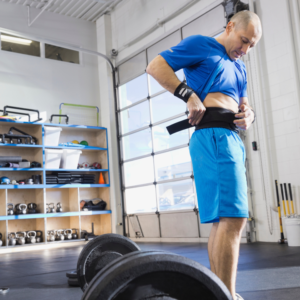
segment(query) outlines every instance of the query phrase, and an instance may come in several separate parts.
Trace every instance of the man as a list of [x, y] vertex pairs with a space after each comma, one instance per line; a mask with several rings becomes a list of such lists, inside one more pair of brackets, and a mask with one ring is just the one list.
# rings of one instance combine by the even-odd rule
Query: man
[[[245, 172], [245, 151], [244, 146], [238, 134], [238, 129], [247, 130], [255, 119], [255, 114], [249, 104], [247, 96], [247, 77], [245, 65], [239, 58], [246, 54], [257, 44], [261, 37], [262, 31], [260, 19], [255, 13], [248, 11], [242, 11], [233, 16], [222, 34], [215, 39], [199, 35], [192, 36], [185, 39], [176, 46], [164, 51], [149, 63], [146, 71], [158, 81], [165, 89], [186, 102], [189, 111], [188, 122], [197, 127], [191, 139], [189, 148], [193, 166], [201, 223], [213, 223], [208, 244], [208, 250], [211, 269], [224, 283], [228, 288], [234, 299], [244, 299], [235, 292], [236, 277], [241, 234], [248, 217], [247, 187]], [[187, 84], [180, 82], [174, 73], [183, 67], [186, 78]]]

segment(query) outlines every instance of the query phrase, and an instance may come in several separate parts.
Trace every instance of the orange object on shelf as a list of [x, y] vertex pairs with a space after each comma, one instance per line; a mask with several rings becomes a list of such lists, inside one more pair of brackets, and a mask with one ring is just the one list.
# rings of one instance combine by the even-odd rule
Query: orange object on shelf
[[99, 178], [99, 184], [105, 184], [104, 178], [102, 173], [101, 171]]

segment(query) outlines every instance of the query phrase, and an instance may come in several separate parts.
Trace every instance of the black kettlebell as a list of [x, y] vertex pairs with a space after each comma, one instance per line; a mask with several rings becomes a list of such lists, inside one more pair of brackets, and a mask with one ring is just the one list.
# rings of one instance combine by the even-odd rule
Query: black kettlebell
[[16, 214], [20, 215], [21, 214], [26, 214], [27, 212], [27, 205], [25, 204], [18, 204], [15, 206], [16, 210]]
[[36, 232], [36, 243], [40, 243], [43, 242], [43, 232], [39, 230], [34, 231]]
[[35, 203], [29, 203], [27, 207], [28, 209], [28, 214], [33, 214], [37, 213], [36, 208], [37, 208], [37, 204]]
[[13, 203], [7, 203], [7, 209], [8, 207], [7, 214], [9, 215], [13, 215], [14, 213], [14, 207]]
[[0, 248], [3, 244], [2, 237], [2, 233], [0, 233]]
[[63, 212], [62, 206], [60, 202], [59, 203], [58, 201], [57, 206], [56, 212]]
[[76, 229], [72, 229], [72, 239], [78, 239], [78, 230]]

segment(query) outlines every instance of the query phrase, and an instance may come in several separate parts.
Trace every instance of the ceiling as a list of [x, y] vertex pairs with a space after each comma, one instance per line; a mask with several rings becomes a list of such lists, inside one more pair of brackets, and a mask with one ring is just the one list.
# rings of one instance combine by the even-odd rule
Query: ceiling
[[94, 22], [104, 14], [110, 12], [121, 0], [2, 0], [2, 2], [10, 3], [13, 5], [27, 6], [27, 7], [39, 9], [41, 11], [45, 11], [88, 21]]

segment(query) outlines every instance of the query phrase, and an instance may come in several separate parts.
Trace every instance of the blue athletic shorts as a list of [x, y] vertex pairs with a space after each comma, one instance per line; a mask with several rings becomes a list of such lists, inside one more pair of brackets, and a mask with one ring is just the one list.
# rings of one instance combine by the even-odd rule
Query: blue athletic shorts
[[248, 218], [248, 211], [247, 188], [245, 162], [245, 149], [242, 141], [236, 132], [230, 130], [225, 128], [204, 128], [195, 131], [191, 138], [189, 147], [193, 168], [201, 223], [212, 223], [219, 222], [219, 217], [235, 217]]

